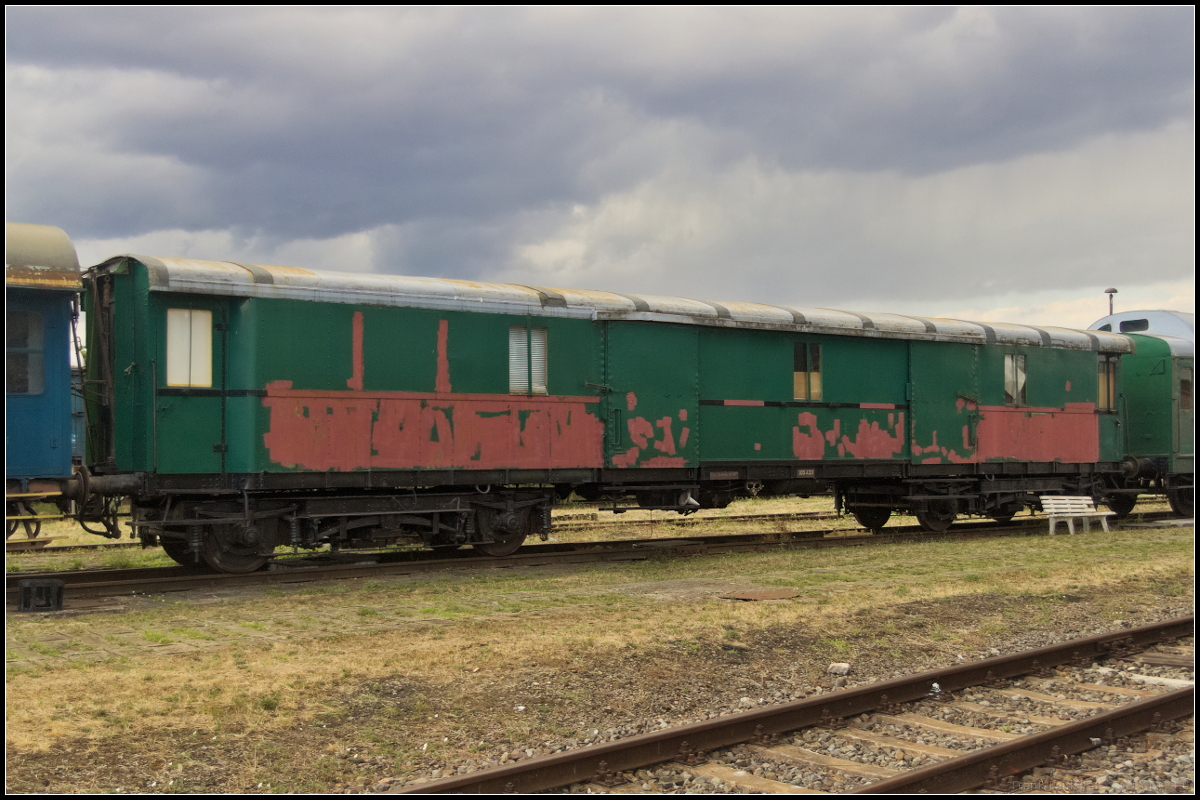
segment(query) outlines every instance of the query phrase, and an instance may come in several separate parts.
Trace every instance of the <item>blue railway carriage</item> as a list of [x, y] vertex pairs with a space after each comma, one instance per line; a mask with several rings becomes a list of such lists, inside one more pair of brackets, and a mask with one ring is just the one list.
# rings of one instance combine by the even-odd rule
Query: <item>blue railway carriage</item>
[[73, 474], [72, 429], [72, 380], [70, 367], [71, 333], [81, 287], [80, 270], [75, 248], [66, 233], [57, 227], [6, 222], [5, 310], [6, 314], [6, 538], [20, 531], [31, 538], [39, 533], [43, 518], [61, 518], [61, 514], [36, 514], [33, 503], [54, 502], [65, 512], [71, 500], [63, 493]]

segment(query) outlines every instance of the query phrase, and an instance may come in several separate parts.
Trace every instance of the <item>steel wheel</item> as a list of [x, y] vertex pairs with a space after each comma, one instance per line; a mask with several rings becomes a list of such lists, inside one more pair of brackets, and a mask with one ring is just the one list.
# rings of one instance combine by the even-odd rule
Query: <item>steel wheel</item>
[[183, 566], [195, 566], [197, 563], [191, 548], [190, 542], [186, 540], [174, 538], [159, 537], [159, 542], [163, 549], [169, 557], [177, 563]]
[[1187, 518], [1194, 517], [1194, 486], [1183, 486], [1169, 489], [1167, 494], [1169, 503], [1172, 510], [1178, 516]]
[[238, 530], [242, 526], [228, 525], [217, 525], [209, 528], [204, 537], [201, 550], [202, 559], [214, 570], [227, 573], [249, 573], [260, 569], [268, 562], [269, 556], [260, 554], [258, 542], [249, 543], [245, 532]]
[[878, 506], [863, 506], [861, 507], [851, 507], [850, 510], [858, 523], [872, 532], [877, 532], [883, 528], [890, 518], [892, 512], [890, 508]]
[[[6, 539], [10, 538], [23, 528], [26, 538], [35, 538], [41, 533], [41, 520], [19, 519], [6, 519]], [[32, 516], [33, 512], [22, 502], [17, 501], [6, 510], [10, 516]]]
[[490, 543], [477, 543], [473, 545], [475, 549], [486, 555], [496, 557], [504, 557], [512, 554], [520, 548], [526, 539], [526, 534], [522, 532], [515, 533], [497, 533], [493, 534], [495, 541]]
[[927, 531], [938, 532], [947, 530], [957, 517], [957, 511], [954, 501], [947, 500], [929, 501], [927, 510], [917, 511], [915, 515], [921, 527]]
[[481, 532], [490, 532], [494, 542], [476, 542], [472, 546], [483, 554], [494, 557], [503, 557], [513, 554], [522, 546], [529, 532], [534, 516], [527, 510], [512, 512], [497, 512], [480, 510], [478, 520]]
[[1118, 495], [1110, 495], [1104, 498], [1104, 502], [1107, 507], [1116, 514], [1116, 519], [1123, 519], [1129, 515], [1137, 503], [1137, 494], [1120, 494]]

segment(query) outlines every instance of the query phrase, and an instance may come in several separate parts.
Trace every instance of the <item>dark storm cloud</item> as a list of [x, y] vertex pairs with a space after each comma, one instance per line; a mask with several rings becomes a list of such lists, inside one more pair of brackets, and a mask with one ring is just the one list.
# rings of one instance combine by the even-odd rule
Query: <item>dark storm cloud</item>
[[[52, 220], [80, 236], [113, 237], [169, 228], [234, 230], [282, 238], [323, 238], [385, 225], [405, 226], [406, 269], [439, 274], [450, 264], [494, 263], [508, 254], [521, 213], [587, 203], [632, 186], [680, 154], [704, 168], [719, 169], [749, 156], [790, 169], [885, 170], [921, 174], [1068, 146], [1101, 132], [1148, 130], [1191, 113], [1193, 31], [1191, 9], [993, 9], [964, 24], [955, 9], [832, 11], [531, 11], [516, 9], [291, 10], [22, 8], [7, 11], [8, 88], [29, 104], [76, 92], [49, 124], [29, 122], [31, 136], [49, 140], [42, 158], [9, 153], [9, 209], [16, 218]], [[27, 110], [10, 104], [8, 114], [11, 122]], [[97, 157], [70, 156], [93, 147]]]

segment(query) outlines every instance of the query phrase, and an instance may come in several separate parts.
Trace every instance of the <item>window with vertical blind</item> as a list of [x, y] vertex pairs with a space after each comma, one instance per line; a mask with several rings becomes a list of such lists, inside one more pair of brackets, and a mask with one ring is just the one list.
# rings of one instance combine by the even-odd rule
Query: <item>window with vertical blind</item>
[[543, 327], [521, 326], [509, 326], [509, 358], [510, 394], [547, 394], [547, 329]]
[[1108, 355], [1100, 355], [1098, 359], [1098, 397], [1097, 408], [1101, 410], [1116, 410], [1116, 373], [1118, 356]]
[[793, 397], [797, 400], [818, 401], [822, 399], [821, 362], [821, 345], [812, 343], [794, 343], [794, 367], [793, 382], [794, 390]]
[[167, 369], [166, 380], [167, 386], [211, 387], [213, 371], [212, 365], [213, 355], [212, 341], [213, 331], [212, 311], [192, 309], [167, 309]]

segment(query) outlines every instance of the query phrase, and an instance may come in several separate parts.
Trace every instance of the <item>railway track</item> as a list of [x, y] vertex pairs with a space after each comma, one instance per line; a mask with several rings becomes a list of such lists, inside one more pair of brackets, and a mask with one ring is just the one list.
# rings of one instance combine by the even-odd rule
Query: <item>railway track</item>
[[524, 545], [516, 554], [499, 559], [481, 555], [467, 547], [447, 554], [426, 550], [390, 551], [341, 551], [335, 555], [284, 557], [272, 563], [269, 570], [245, 574], [218, 574], [201, 567], [164, 567], [18, 573], [6, 575], [6, 603], [14, 608], [20, 604], [21, 581], [60, 580], [64, 585], [64, 607], [77, 600], [122, 596], [170, 593], [190, 590], [304, 583], [478, 568], [508, 568], [604, 561], [630, 561], [667, 556], [681, 557], [714, 555], [731, 552], [762, 552], [779, 549], [807, 549], [853, 547], [921, 540], [978, 538], [1043, 533], [1046, 523], [1043, 517], [1023, 517], [1019, 522], [1002, 524], [988, 520], [963, 521], [944, 532], [930, 533], [917, 526], [897, 526], [878, 534], [840, 530], [709, 535], [684, 538], [638, 539], [580, 542], [554, 542]]
[[[882, 793], [957, 792], [981, 788], [999, 791], [1038, 790], [1065, 793], [1081, 792], [1107, 758], [1132, 774], [1179, 721], [1193, 715], [1194, 648], [1168, 644], [1194, 635], [1194, 616], [849, 689], [472, 773], [393, 789], [393, 793], [502, 793], [565, 790], [575, 793], [709, 792], [804, 793], [821, 792]], [[1155, 670], [1157, 664], [1187, 675], [1176, 678], [1139, 674]]]
[[[814, 521], [838, 519], [840, 515], [830, 511], [764, 513], [643, 519], [618, 519], [601, 521], [599, 511], [582, 511], [565, 513], [554, 517], [553, 530], [561, 532], [581, 530], [594, 530], [598, 531], [664, 527], [685, 528], [708, 524], [739, 523], [751, 522], [761, 524], [782, 523], [804, 520]], [[62, 552], [141, 548], [140, 541], [112, 541], [92, 543], [51, 544], [62, 537], [46, 536], [37, 536], [32, 538], [16, 537], [6, 540], [6, 553], [36, 552], [45, 554]]]

